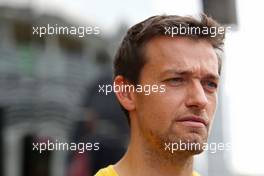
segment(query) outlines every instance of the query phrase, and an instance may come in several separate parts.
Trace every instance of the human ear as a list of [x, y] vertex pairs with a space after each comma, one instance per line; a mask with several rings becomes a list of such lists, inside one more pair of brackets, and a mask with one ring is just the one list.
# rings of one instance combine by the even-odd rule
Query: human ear
[[135, 109], [135, 96], [133, 91], [129, 91], [132, 90], [128, 87], [133, 85], [128, 83], [128, 82], [123, 76], [119, 75], [115, 77], [114, 82], [113, 88], [117, 98], [120, 103], [127, 111], [131, 111]]

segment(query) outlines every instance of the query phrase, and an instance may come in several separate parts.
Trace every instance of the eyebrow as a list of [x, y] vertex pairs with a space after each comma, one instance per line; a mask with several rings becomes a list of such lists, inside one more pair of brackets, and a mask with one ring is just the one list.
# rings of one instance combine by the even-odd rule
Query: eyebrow
[[[171, 74], [177, 75], [188, 76], [193, 75], [193, 72], [188, 70], [184, 70], [178, 69], [180, 70], [172, 69], [168, 69], [161, 73], [162, 75]], [[204, 77], [203, 75], [203, 79], [208, 79], [219, 80], [220, 78], [220, 76], [218, 74], [208, 73], [207, 74], [206, 73]]]

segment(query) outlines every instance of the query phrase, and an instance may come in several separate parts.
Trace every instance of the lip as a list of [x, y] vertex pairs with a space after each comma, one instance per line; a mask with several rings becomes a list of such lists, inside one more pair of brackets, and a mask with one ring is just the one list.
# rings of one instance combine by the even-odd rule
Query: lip
[[207, 127], [208, 125], [208, 121], [205, 120], [205, 119], [198, 116], [186, 116], [184, 117], [183, 117], [177, 120], [177, 122], [179, 122], [186, 126], [195, 127], [199, 128], [200, 127]]

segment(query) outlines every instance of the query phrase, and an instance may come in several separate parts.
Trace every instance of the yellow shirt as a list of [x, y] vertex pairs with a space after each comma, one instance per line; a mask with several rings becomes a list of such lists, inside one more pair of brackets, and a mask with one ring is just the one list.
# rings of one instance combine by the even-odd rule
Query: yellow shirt
[[[113, 167], [113, 165], [109, 165], [108, 167], [101, 169], [97, 172], [95, 176], [118, 176], [118, 175], [115, 171]], [[200, 176], [197, 172], [193, 172], [193, 175], [191, 176]]]

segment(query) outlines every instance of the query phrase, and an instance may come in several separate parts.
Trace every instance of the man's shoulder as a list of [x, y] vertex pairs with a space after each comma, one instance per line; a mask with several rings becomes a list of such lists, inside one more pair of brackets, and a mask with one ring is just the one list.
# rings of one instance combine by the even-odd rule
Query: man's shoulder
[[96, 176], [118, 176], [113, 167], [113, 165], [109, 165], [108, 167], [100, 169], [95, 175]]
[[[114, 171], [113, 165], [108, 165], [110, 166], [101, 169], [94, 175], [97, 176], [118, 176], [118, 175], [115, 170]], [[194, 171], [192, 175], [193, 176], [200, 176], [200, 174], [198, 174], [198, 173]]]
[[198, 173], [194, 171], [192, 175], [193, 176], [200, 176], [200, 174], [198, 174]]

